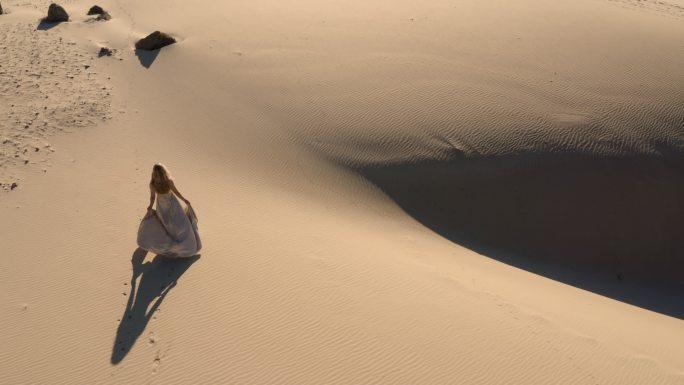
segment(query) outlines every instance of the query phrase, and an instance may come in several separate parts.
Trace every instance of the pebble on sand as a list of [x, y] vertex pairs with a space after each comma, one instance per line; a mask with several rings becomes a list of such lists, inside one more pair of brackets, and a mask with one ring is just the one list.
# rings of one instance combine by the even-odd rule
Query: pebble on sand
[[98, 54], [99, 57], [107, 56], [111, 56], [114, 54], [114, 50], [110, 48], [106, 47], [101, 47]]
[[148, 50], [154, 50], [159, 49], [165, 46], [175, 43], [176, 41], [173, 37], [165, 33], [159, 31], [155, 31], [146, 37], [138, 41], [135, 45], [135, 49]]
[[101, 21], [106, 21], [111, 19], [111, 15], [105, 10], [101, 7], [97, 5], [93, 5], [89, 10], [87, 14], [88, 15], [97, 15], [97, 16], [96, 20]]
[[67, 12], [59, 4], [52, 3], [49, 7], [47, 16], [43, 21], [53, 23], [61, 22], [65, 22], [69, 20], [69, 16]]
[[0, 15], [4, 14], [3, 13], [2, 5], [0, 2]]
[[97, 5], [95, 5], [91, 7], [88, 12], [87, 15], [101, 15], [105, 13], [105, 10], [101, 7]]

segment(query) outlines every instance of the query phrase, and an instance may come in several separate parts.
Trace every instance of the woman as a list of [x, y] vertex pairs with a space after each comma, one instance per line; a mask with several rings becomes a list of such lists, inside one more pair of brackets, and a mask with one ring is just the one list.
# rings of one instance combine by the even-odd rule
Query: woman
[[[147, 209], [147, 213], [141, 222], [139, 227], [137, 243], [141, 248], [159, 255], [174, 257], [190, 257], [196, 255], [202, 247], [197, 227], [197, 219], [189, 201], [178, 191], [166, 167], [159, 163], [154, 165], [150, 185], [150, 203]], [[184, 211], [176, 197], [180, 198], [187, 206]], [[156, 211], [152, 208], [156, 200]]]

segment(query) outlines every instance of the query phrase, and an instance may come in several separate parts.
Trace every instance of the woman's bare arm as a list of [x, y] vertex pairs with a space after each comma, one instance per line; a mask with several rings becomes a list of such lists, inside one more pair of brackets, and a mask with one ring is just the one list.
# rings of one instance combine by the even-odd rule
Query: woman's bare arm
[[183, 197], [181, 193], [177, 190], [173, 181], [170, 182], [171, 189], [174, 193], [177, 196], [182, 200], [188, 205], [190, 205], [190, 201]]
[[149, 205], [147, 209], [150, 210], [151, 210], [155, 201], [156, 195], [156, 193], [153, 187], [151, 185], [150, 188], [150, 201]]
[[167, 234], [170, 234], [164, 223], [161, 219], [158, 213], [153, 209], [153, 205], [155, 201], [156, 196], [156, 192], [152, 186], [150, 186], [150, 203], [148, 207], [147, 208], [147, 213], [145, 217], [146, 218], [147, 218], [154, 215], [159, 221], [161, 223], [162, 227]]

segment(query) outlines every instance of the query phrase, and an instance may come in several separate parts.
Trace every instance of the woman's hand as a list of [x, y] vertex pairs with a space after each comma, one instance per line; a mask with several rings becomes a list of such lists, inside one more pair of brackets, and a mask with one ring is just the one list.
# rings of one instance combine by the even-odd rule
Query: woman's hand
[[155, 210], [150, 206], [148, 206], [146, 216], [145, 214], [145, 219], [155, 214]]

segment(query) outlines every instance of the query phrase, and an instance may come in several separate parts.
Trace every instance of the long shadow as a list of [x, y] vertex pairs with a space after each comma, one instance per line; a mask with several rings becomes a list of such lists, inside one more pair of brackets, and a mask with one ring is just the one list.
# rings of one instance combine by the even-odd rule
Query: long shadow
[[404, 210], [427, 227], [448, 239], [483, 255], [531, 272], [640, 307], [684, 320], [684, 156], [623, 157], [547, 156], [516, 156], [494, 159], [455, 159], [448, 161], [366, 167], [359, 172], [380, 188]]
[[179, 278], [199, 257], [176, 259], [165, 258], [157, 255], [151, 262], [143, 262], [147, 253], [145, 250], [138, 248], [133, 254], [131, 259], [133, 271], [130, 283], [131, 289], [126, 307], [117, 329], [111, 356], [111, 363], [115, 365], [123, 360], [144, 331], [148, 323], [170, 291], [176, 285]]
[[149, 69], [156, 59], [160, 53], [161, 49], [151, 50], [153, 51], [144, 50], [140, 49], [136, 49], [135, 54], [139, 61], [141, 65], [147, 69]]
[[38, 25], [36, 29], [39, 30], [49, 30], [57, 26], [63, 22], [48, 22], [44, 20], [41, 20]]

